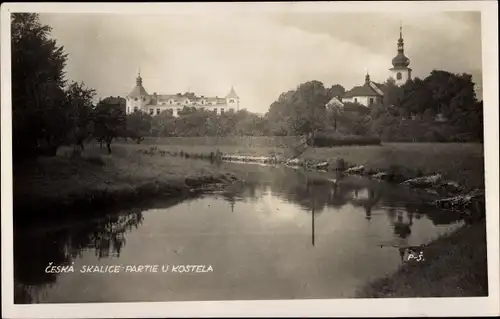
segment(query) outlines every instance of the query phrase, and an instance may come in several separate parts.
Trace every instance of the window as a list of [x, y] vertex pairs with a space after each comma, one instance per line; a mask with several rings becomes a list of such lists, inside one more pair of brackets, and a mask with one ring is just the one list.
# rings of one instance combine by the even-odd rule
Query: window
[[136, 98], [138, 97], [134, 98], [135, 101], [139, 100]]
[[222, 109], [220, 111], [222, 115], [224, 112], [224, 108], [220, 108]]
[[130, 107], [127, 107], [127, 113], [130, 113]]
[[403, 79], [402, 78], [402, 75], [399, 71], [396, 75], [396, 79], [399, 80]]
[[159, 115], [161, 111], [160, 108], [157, 108], [156, 110], [156, 114]]
[[228, 102], [233, 103], [234, 103], [234, 100], [232, 99]]
[[138, 109], [138, 107], [134, 107], [134, 111], [135, 113]]
[[171, 104], [172, 106], [173, 102], [172, 99], [171, 101], [170, 99], [169, 104]]
[[214, 112], [217, 113], [217, 108], [214, 108]]
[[178, 114], [181, 110], [181, 108], [177, 108], [177, 112]]
[[149, 110], [149, 114], [152, 115], [153, 115], [154, 111], [153, 108], [150, 108]]
[[374, 99], [372, 98], [370, 98], [369, 103], [369, 105], [373, 105], [374, 101]]
[[357, 98], [354, 98], [354, 103], [357, 103], [358, 102]]

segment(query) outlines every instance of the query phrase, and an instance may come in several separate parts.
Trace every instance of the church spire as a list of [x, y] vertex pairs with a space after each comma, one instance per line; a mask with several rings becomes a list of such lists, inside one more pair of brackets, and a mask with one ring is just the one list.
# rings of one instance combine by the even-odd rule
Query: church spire
[[393, 66], [396, 68], [405, 68], [409, 66], [410, 62], [410, 60], [405, 56], [404, 51], [404, 42], [402, 34], [402, 23], [400, 23], [400, 35], [397, 44], [397, 51], [398, 51], [397, 55], [392, 61]]
[[404, 42], [402, 34], [402, 24], [400, 21], [400, 36], [398, 40], [398, 52], [403, 53], [404, 53]]
[[138, 86], [142, 86], [142, 78], [140, 74], [140, 67], [138, 70], [138, 75], [136, 79], [136, 85]]

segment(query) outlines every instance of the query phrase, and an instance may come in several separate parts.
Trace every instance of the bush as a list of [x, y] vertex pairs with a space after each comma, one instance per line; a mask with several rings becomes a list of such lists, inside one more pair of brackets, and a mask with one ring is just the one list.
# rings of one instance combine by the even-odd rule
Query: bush
[[367, 145], [381, 145], [381, 141], [379, 137], [367, 136], [350, 135], [327, 134], [322, 133], [320, 134], [316, 134], [312, 141], [312, 146], [317, 147], [332, 147], [336, 146]]

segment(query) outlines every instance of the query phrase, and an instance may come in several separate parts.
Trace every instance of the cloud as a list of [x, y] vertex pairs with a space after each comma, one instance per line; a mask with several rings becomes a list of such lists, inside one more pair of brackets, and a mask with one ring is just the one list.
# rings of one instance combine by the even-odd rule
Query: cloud
[[191, 91], [201, 95], [225, 95], [233, 84], [241, 99], [241, 106], [256, 112], [265, 113], [272, 102], [283, 92], [294, 88], [301, 83], [311, 80], [318, 80], [329, 86], [337, 83], [349, 88], [362, 82], [367, 68], [373, 80], [384, 81], [387, 77], [391, 59], [396, 55], [396, 41], [399, 35], [399, 19], [404, 21], [405, 48], [415, 75], [425, 77], [434, 67], [455, 72], [474, 72], [481, 74], [480, 16], [473, 13], [437, 13], [424, 15], [404, 14], [330, 14], [314, 13], [229, 15], [225, 14], [159, 15], [59, 14], [41, 14], [41, 21], [53, 27], [53, 35], [69, 54], [67, 76], [70, 80], [83, 81], [89, 86], [95, 88], [100, 96], [124, 96], [133, 88], [139, 67], [147, 92], [163, 94]]

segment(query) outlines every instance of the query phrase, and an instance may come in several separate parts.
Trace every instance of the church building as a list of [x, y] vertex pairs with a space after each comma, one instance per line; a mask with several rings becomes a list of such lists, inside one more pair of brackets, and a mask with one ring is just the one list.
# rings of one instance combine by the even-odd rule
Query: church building
[[[365, 77], [365, 81], [364, 85], [355, 87], [345, 93], [341, 98], [341, 104], [346, 103], [357, 103], [369, 107], [375, 104], [383, 102], [384, 94], [382, 90], [383, 84], [378, 84], [370, 80], [369, 73]], [[400, 26], [400, 36], [397, 43], [398, 45], [398, 53], [392, 60], [393, 67], [389, 69], [390, 71], [390, 78], [392, 78], [397, 86], [401, 86], [411, 79], [411, 68], [409, 68], [410, 60], [404, 55], [404, 43], [402, 35], [402, 26]], [[332, 99], [329, 104], [333, 105], [335, 101], [337, 103], [340, 101]]]
[[353, 103], [357, 103], [363, 105], [367, 107], [371, 107], [372, 105], [382, 103], [384, 94], [377, 84], [371, 81], [368, 73], [365, 77], [365, 81], [364, 85], [355, 87], [345, 93], [342, 98], [342, 102], [344, 103], [348, 102]]
[[174, 116], [178, 116], [179, 112], [185, 107], [192, 107], [209, 110], [221, 115], [228, 110], [238, 111], [240, 100], [233, 87], [225, 97], [213, 97], [197, 96], [193, 93], [161, 94], [154, 93], [149, 95], [143, 86], [142, 78], [139, 73], [136, 79], [136, 85], [126, 98], [126, 113], [130, 114], [136, 111], [140, 111], [145, 112], [153, 116], [158, 115], [164, 111], [170, 112]]
[[411, 79], [411, 74], [412, 70], [409, 66], [410, 62], [409, 58], [406, 57], [404, 53], [404, 43], [402, 33], [402, 26], [400, 26], [400, 35], [397, 46], [398, 50], [397, 56], [393, 58], [392, 63], [393, 67], [390, 69], [391, 76], [395, 81], [396, 85], [400, 86], [404, 84]]

